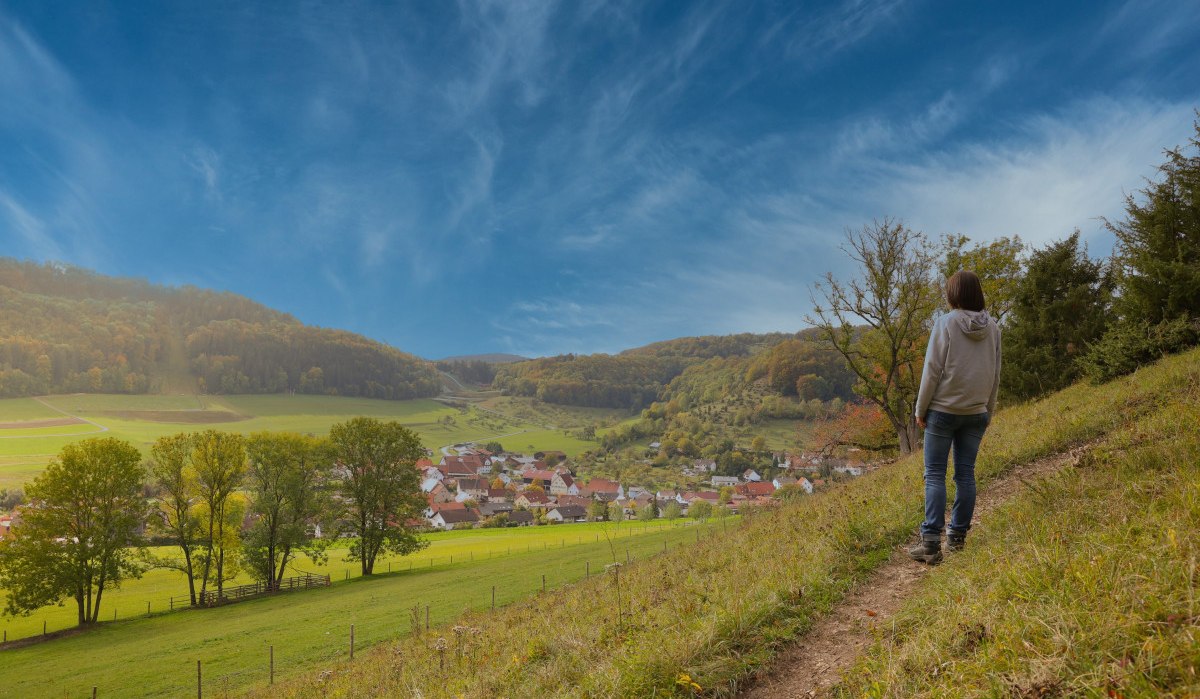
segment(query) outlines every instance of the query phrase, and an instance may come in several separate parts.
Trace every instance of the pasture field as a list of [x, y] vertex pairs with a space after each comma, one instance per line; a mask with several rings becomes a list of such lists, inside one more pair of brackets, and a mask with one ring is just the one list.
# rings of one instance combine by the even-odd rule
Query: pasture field
[[[517, 528], [473, 529], [430, 533], [424, 536], [431, 543], [428, 547], [410, 556], [384, 558], [376, 563], [376, 572], [426, 569], [432, 566], [477, 562], [520, 553], [557, 549], [641, 536], [685, 525], [684, 520], [644, 522], [636, 521], [618, 523], [584, 523]], [[187, 583], [184, 574], [176, 570], [158, 568], [147, 571], [141, 578], [128, 580], [119, 588], [105, 589], [102, 618], [110, 620], [133, 617], [167, 611], [180, 608], [187, 605]], [[76, 623], [76, 609], [72, 602], [64, 606], [47, 606], [25, 617], [0, 617], [0, 628], [10, 641], [52, 632], [72, 628]], [[361, 578], [359, 562], [346, 560], [349, 544], [340, 544], [328, 550], [328, 560], [319, 566], [302, 555], [293, 560], [289, 575], [306, 573], [327, 574], [336, 582]], [[163, 546], [147, 549], [156, 558], [178, 558], [178, 547]], [[229, 586], [254, 582], [249, 574], [242, 572]]]
[[[260, 395], [228, 396], [75, 394], [0, 401], [0, 488], [20, 487], [40, 470], [64, 445], [85, 437], [103, 435], [126, 439], [145, 452], [162, 435], [213, 428], [246, 434], [259, 431], [290, 431], [325, 435], [332, 424], [362, 415], [397, 421], [416, 431], [425, 446], [435, 451], [445, 445], [498, 438], [513, 449], [561, 450], [574, 455], [597, 444], [499, 414], [480, 411], [472, 407], [462, 411], [430, 399], [395, 401], [308, 395]], [[24, 426], [16, 423], [32, 420], [65, 419], [72, 415], [88, 422], [53, 426]]]
[[86, 632], [0, 652], [0, 687], [13, 696], [84, 696], [95, 686], [100, 696], [142, 697], [183, 695], [196, 691], [196, 660], [203, 661], [205, 696], [267, 685], [269, 648], [273, 645], [277, 680], [348, 659], [350, 625], [355, 625], [356, 650], [414, 632], [423, 633], [426, 604], [433, 636], [455, 638], [443, 625], [470, 610], [487, 610], [491, 605], [493, 585], [497, 607], [541, 594], [543, 574], [547, 591], [602, 572], [606, 564], [644, 558], [701, 538], [732, 522], [662, 528], [610, 525], [617, 537], [539, 549], [535, 541], [570, 531], [596, 531], [579, 524], [516, 530], [474, 531], [446, 539], [504, 539], [530, 545], [528, 550], [471, 562], [437, 562], [434, 566], [337, 582], [329, 588], [266, 597], [214, 609], [178, 612], [107, 623]]
[[31, 421], [60, 417], [59, 413], [31, 398], [9, 398], [0, 400], [0, 422]]

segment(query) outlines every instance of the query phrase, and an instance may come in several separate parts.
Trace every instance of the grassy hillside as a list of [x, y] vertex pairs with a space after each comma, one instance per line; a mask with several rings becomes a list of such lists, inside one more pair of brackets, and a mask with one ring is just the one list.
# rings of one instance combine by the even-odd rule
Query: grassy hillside
[[930, 574], [920, 593], [897, 616], [893, 632], [883, 636], [841, 689], [844, 696], [934, 697], [939, 696], [1086, 696], [1133, 697], [1200, 696], [1200, 622], [1198, 560], [1200, 553], [1200, 387], [1192, 375], [1192, 383], [1173, 395], [1149, 399], [1153, 412], [1118, 429], [1085, 455], [1078, 467], [1040, 485], [1029, 499], [1015, 502], [976, 530], [970, 556], [955, 556]]
[[414, 607], [423, 628], [425, 604], [433, 627], [441, 627], [467, 610], [490, 608], [493, 585], [498, 607], [532, 597], [540, 600], [543, 574], [548, 591], [600, 571], [607, 562], [653, 556], [706, 533], [697, 526], [647, 527], [623, 525], [578, 525], [453, 533], [436, 537], [435, 549], [445, 541], [461, 554], [451, 565], [443, 551], [430, 567], [423, 556], [415, 557], [413, 570], [336, 583], [330, 588], [258, 599], [220, 608], [144, 616], [144, 602], [136, 619], [105, 623], [93, 631], [0, 652], [0, 686], [5, 697], [84, 696], [96, 685], [101, 696], [139, 697], [188, 695], [195, 691], [195, 661], [205, 663], [205, 695], [267, 684], [269, 646], [274, 646], [277, 679], [340, 662], [349, 655], [349, 626], [354, 623], [357, 650], [412, 632]]
[[[654, 560], [624, 567], [531, 604], [517, 604], [494, 614], [470, 614], [459, 621], [480, 631], [471, 635], [469, 661], [443, 657], [434, 638], [406, 637], [351, 663], [327, 663], [304, 678], [273, 688], [269, 696], [336, 694], [340, 696], [593, 696], [730, 695], [743, 677], [768, 661], [781, 643], [801, 632], [911, 535], [921, 517], [922, 492], [919, 454], [885, 469], [746, 522], [735, 532], [724, 533]], [[982, 486], [1019, 464], [1113, 433], [1112, 456], [1122, 458], [1122, 430], [1135, 441], [1152, 434], [1143, 425], [1163, 424], [1162, 437], [1175, 438], [1166, 425], [1172, 416], [1195, 416], [1200, 384], [1200, 351], [1193, 351], [1104, 386], [1077, 385], [1042, 401], [1001, 411], [993, 422], [976, 467]], [[1189, 553], [1191, 589], [1153, 601], [1139, 597], [1160, 620], [1163, 635], [1182, 618], [1194, 626], [1194, 553]], [[1196, 526], [1180, 529], [1190, 519], [1152, 515], [1168, 527], [1129, 529], [1132, 536], [1194, 550]], [[1095, 549], [1089, 573], [1075, 569], [1081, 591], [1090, 585], [1095, 597], [1112, 593], [1107, 572], [1129, 567]], [[1193, 635], [1173, 636], [1174, 651], [1149, 637], [1142, 652], [1160, 662], [1167, 651], [1195, 659], [1199, 648]], [[1070, 559], [1087, 534], [1067, 527], [1057, 550], [1046, 547], [1042, 554]], [[1154, 498], [1166, 508], [1183, 497], [1195, 508], [1194, 488], [1164, 499], [1169, 482], [1157, 481], [1156, 489], [1135, 497]], [[1037, 644], [1027, 651], [997, 644], [995, 653], [1041, 657]], [[1095, 624], [1097, 618], [1080, 613], [1072, 608], [1078, 625]], [[1088, 656], [1093, 646], [1058, 647]], [[958, 695], [950, 682], [931, 694]], [[913, 676], [931, 666], [911, 660]], [[1046, 632], [1047, 643], [1062, 642], [1051, 630]], [[1012, 585], [1008, 596], [1020, 595], [1023, 585]], [[1155, 555], [1147, 552], [1145, 566], [1154, 566]], [[1062, 662], [1049, 668], [1070, 671]], [[1132, 504], [1117, 511], [1128, 515]], [[1120, 617], [1108, 624], [1120, 628]]]

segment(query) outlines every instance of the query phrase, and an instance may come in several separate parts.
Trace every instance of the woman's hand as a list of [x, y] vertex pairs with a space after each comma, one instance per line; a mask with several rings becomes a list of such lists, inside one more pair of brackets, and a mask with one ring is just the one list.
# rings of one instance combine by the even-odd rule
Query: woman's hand
[[923, 417], [916, 417], [916, 423], [922, 430], [926, 429], [926, 419]]

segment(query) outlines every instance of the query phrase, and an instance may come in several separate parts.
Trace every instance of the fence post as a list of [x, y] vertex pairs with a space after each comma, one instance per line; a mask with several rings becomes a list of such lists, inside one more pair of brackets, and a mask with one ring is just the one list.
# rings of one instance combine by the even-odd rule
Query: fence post
[[425, 628], [427, 632], [430, 627], [430, 606], [426, 604], [425, 613]]
[[545, 574], [542, 574], [541, 579], [542, 577], [542, 592], [544, 593], [546, 589], [546, 578]]
[[274, 659], [273, 644], [269, 648], [269, 684], [273, 685], [274, 679]]
[[585, 561], [585, 577], [590, 577], [590, 561]]
[[347, 570], [344, 571], [345, 575], [345, 580], [348, 580], [349, 572], [348, 568]]
[[202, 682], [201, 661], [197, 659], [197, 698], [202, 699]]
[[150, 614], [151, 605], [150, 601], [147, 601], [147, 611], [146, 613], [148, 617]]
[[351, 623], [350, 628], [350, 658], [352, 661], [354, 657], [355, 635], [355, 625]]
[[47, 623], [45, 619], [43, 622], [43, 636], [47, 635]]
[[92, 693], [92, 699], [96, 699], [97, 695], [98, 688], [97, 686], [93, 686]]
[[388, 564], [388, 572], [391, 573], [392, 571], [392, 564], [390, 561]]
[[496, 589], [494, 584], [491, 589], [491, 606], [492, 610], [495, 610], [496, 603], [495, 599], [496, 595]]

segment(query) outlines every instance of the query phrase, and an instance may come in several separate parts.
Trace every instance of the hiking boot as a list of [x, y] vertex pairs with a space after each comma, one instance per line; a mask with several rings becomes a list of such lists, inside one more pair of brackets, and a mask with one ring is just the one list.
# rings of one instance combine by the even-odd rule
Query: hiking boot
[[949, 532], [947, 536], [947, 550], [951, 552], [960, 552], [964, 549], [966, 533]]
[[943, 559], [940, 540], [923, 540], [908, 550], [910, 557], [914, 560], [932, 565], [939, 563]]

